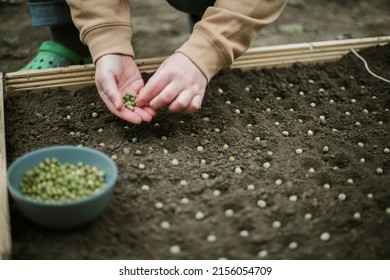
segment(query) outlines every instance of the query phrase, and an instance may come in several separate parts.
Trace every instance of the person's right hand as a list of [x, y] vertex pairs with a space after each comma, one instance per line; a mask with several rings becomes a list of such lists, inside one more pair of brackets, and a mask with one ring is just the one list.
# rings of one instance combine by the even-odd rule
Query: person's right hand
[[137, 102], [138, 106], [147, 105], [156, 110], [162, 107], [167, 106], [169, 110], [173, 112], [194, 113], [200, 109], [205, 93], [207, 84], [207, 80], [201, 71], [188, 57], [181, 53], [175, 53], [164, 61], [142, 89], [141, 88]]
[[122, 97], [128, 92], [138, 94], [139, 90], [144, 86], [144, 82], [137, 66], [133, 58], [129, 56], [114, 54], [108, 54], [99, 58], [96, 62], [95, 83], [101, 98], [111, 112], [117, 116], [131, 123], [138, 124], [144, 121], [149, 123], [156, 114], [156, 111], [148, 106], [140, 107], [135, 107], [133, 111], [126, 109], [123, 105]]

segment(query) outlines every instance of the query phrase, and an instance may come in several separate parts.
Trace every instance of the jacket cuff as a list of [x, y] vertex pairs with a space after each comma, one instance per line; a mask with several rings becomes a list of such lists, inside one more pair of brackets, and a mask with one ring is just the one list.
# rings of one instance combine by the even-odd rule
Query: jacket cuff
[[187, 56], [201, 71], [207, 79], [208, 81], [223, 68], [233, 63], [225, 53], [223, 49], [213, 37], [205, 30], [197, 26], [196, 26], [191, 35], [188, 41], [187, 41], [175, 52], [179, 52]]
[[94, 64], [102, 56], [108, 54], [119, 54], [126, 55], [130, 56], [134, 58], [134, 52], [131, 43], [131, 28], [127, 25], [117, 26], [119, 25], [103, 25], [95, 28], [86, 33], [82, 39], [88, 46], [90, 50]]

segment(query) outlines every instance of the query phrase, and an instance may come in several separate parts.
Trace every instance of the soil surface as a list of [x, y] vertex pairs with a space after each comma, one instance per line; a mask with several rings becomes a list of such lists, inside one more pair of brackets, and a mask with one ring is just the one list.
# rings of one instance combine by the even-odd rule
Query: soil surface
[[[62, 232], [47, 230], [32, 224], [22, 216], [11, 200], [10, 204], [14, 259], [20, 259], [328, 259], [390, 259], [390, 155], [388, 151], [390, 144], [390, 85], [370, 75], [356, 56], [349, 54], [339, 61], [320, 65], [296, 65], [290, 68], [246, 71], [224, 69], [210, 82], [202, 109], [194, 115], [174, 114], [161, 110], [153, 123], [136, 126], [128, 124], [112, 115], [103, 104], [94, 87], [71, 91], [57, 89], [38, 92], [24, 92], [5, 99], [5, 121], [8, 165], [26, 152], [43, 147], [61, 144], [81, 145], [94, 148], [118, 157], [119, 178], [108, 208], [100, 218], [76, 230]], [[374, 72], [389, 79], [390, 67], [390, 45], [360, 51]], [[181, 250], [179, 254], [171, 254], [171, 246], [179, 246]], [[169, 222], [169, 229], [162, 229], [161, 222]], [[203, 152], [198, 151], [197, 146], [205, 147]], [[90, 116], [94, 112], [98, 113], [97, 119]], [[138, 168], [140, 163], [145, 164], [145, 169]], [[303, 154], [296, 154], [297, 149], [302, 149]], [[178, 159], [178, 165], [172, 165], [174, 159]], [[329, 240], [322, 240], [328, 234]]]
[[[383, 36], [389, 35], [390, 17], [390, 2], [386, 0], [331, 0], [327, 1], [311, 0], [290, 0], [280, 17], [272, 24], [264, 28], [257, 40], [253, 43], [253, 47], [260, 46], [351, 38], [357, 38]], [[130, 0], [134, 33], [133, 40], [133, 47], [138, 58], [165, 56], [169, 55], [188, 39], [189, 33], [187, 15], [176, 10], [165, 1]], [[44, 40], [50, 39], [50, 34], [47, 27], [32, 27], [26, 0], [2, 0], [0, 4], [1, 17], [0, 34], [0, 72], [11, 72], [16, 71], [24, 66], [34, 57], [39, 46]], [[15, 1], [19, 4], [9, 4]]]
[[[95, 148], [111, 155], [116, 154], [120, 176], [107, 211], [96, 221], [79, 229], [66, 232], [51, 231], [33, 225], [21, 215], [11, 199], [10, 204], [14, 259], [256, 259], [261, 257], [269, 259], [390, 259], [390, 219], [385, 210], [390, 207], [389, 180], [389, 155], [383, 151], [389, 145], [389, 85], [367, 74], [361, 62], [352, 54], [337, 63], [247, 72], [224, 70], [210, 82], [202, 111], [190, 116], [161, 111], [152, 124], [129, 125], [111, 115], [100, 100], [94, 86], [77, 91], [54, 90], [37, 93], [25, 92], [16, 97], [7, 97], [5, 103], [7, 154], [8, 165], [26, 152], [43, 147], [60, 144], [82, 145]], [[263, 31], [252, 47], [258, 46], [389, 35], [389, 0], [352, 0], [344, 1], [290, 0], [281, 17]], [[173, 9], [164, 1], [132, 0], [134, 35], [133, 45], [138, 58], [169, 55], [189, 37], [189, 30], [186, 15]], [[18, 1], [1, 1], [2, 23], [0, 27], [0, 72], [13, 72], [24, 66], [35, 54], [42, 41], [50, 39], [48, 28], [32, 27], [26, 0]], [[384, 76], [390, 73], [389, 46], [361, 51], [375, 72]], [[171, 254], [170, 247], [180, 245], [181, 254]], [[320, 237], [325, 231], [331, 235], [329, 241], [321, 241]], [[160, 228], [163, 221], [171, 223], [169, 230]], [[266, 201], [266, 208], [257, 207], [259, 199]], [[195, 218], [197, 211], [204, 214], [202, 221]], [[280, 229], [271, 226], [276, 220], [281, 223]], [[91, 112], [99, 112], [98, 119], [91, 118]], [[233, 217], [225, 215], [227, 209], [233, 210]], [[202, 154], [197, 151], [198, 145], [206, 148]], [[148, 193], [141, 190], [143, 185], [149, 185]], [[295, 154], [297, 148], [303, 149], [303, 155]], [[178, 166], [171, 165], [174, 158], [180, 162]], [[346, 195], [345, 202], [338, 198], [341, 193]], [[383, 174], [375, 174], [378, 167], [383, 169]], [[326, 124], [321, 124], [319, 118], [325, 116]], [[145, 164], [145, 170], [138, 169], [139, 163]], [[323, 153], [323, 146], [329, 146], [329, 152]], [[155, 207], [157, 202], [164, 204], [161, 209]], [[141, 156], [134, 155], [136, 150], [143, 151]], [[242, 174], [234, 173], [237, 167], [241, 168]], [[271, 163], [269, 168], [262, 167], [265, 162]], [[217, 239], [213, 243], [207, 240], [213, 236]], [[313, 136], [307, 136], [308, 129], [313, 131]], [[282, 131], [289, 131], [289, 136], [283, 136]], [[208, 174], [209, 179], [203, 179], [201, 174]], [[281, 185], [274, 184], [280, 178]]]

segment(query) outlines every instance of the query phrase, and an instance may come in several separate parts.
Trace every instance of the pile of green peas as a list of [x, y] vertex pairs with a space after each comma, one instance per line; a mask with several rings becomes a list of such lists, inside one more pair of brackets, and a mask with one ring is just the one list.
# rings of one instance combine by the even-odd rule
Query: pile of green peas
[[20, 185], [20, 191], [25, 195], [37, 200], [50, 201], [57, 201], [74, 200], [88, 196], [103, 189], [106, 185], [105, 176], [104, 171], [98, 169], [97, 167], [86, 164], [80, 162], [76, 164], [66, 163], [62, 163], [56, 158], [47, 158], [35, 167], [25, 173]]
[[136, 95], [133, 93], [126, 93], [123, 97], [123, 103], [125, 107], [126, 108], [133, 111], [135, 106], [136, 106]]

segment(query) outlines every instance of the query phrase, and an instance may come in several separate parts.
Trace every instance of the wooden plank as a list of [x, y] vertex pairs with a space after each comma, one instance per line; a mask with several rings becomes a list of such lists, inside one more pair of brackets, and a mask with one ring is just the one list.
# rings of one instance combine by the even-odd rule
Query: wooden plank
[[[388, 44], [390, 41], [390, 36], [382, 36], [384, 37], [365, 38], [342, 40], [336, 40], [317, 42], [292, 44], [251, 48], [231, 65], [231, 68], [240, 68], [244, 70], [255, 68], [286, 67], [290, 66], [295, 63], [320, 63], [335, 60], [348, 53], [351, 49], [360, 50], [371, 46]], [[74, 66], [34, 71], [8, 73], [6, 76], [6, 84], [7, 94], [10, 94], [25, 90], [38, 89], [54, 87], [68, 87], [94, 84], [94, 75], [95, 67], [91, 63], [90, 65]], [[154, 57], [156, 58], [137, 59], [136, 62], [141, 72], [145, 72], [150, 73], [156, 71], [159, 66], [166, 57]]]
[[93, 64], [88, 64], [86, 65], [74, 65], [72, 66], [55, 68], [47, 69], [36, 70], [7, 73], [5, 78], [7, 79], [5, 80], [16, 78], [14, 77], [30, 79], [37, 77], [46, 76], [48, 80], [49, 79], [53, 76], [64, 75], [62, 74], [76, 72], [81, 73], [88, 72], [86, 73], [93, 72], [95, 68]]
[[331, 51], [333, 52], [319, 53], [317, 52], [305, 54], [297, 54], [285, 56], [271, 57], [264, 57], [249, 59], [242, 61], [243, 60], [238, 60], [233, 63], [232, 67], [237, 68], [251, 64], [260, 66], [263, 65], [271, 64], [278, 67], [278, 64], [282, 64], [286, 60], [294, 60], [297, 62], [303, 62], [308, 59], [315, 60], [315, 59], [319, 62], [321, 62], [329, 56], [337, 57], [340, 58], [349, 51]]
[[2, 73], [0, 73], [0, 259], [9, 259], [11, 256], [11, 242], [10, 225], [10, 221], [8, 203], [8, 192], [6, 180], [7, 171], [6, 158], [5, 134], [4, 117], [3, 78]]
[[[78, 84], [83, 81], [93, 83], [94, 75], [94, 67], [90, 67], [90, 70], [86, 71], [83, 67], [79, 72], [76, 68], [74, 72], [59, 72], [56, 74], [51, 73], [50, 75], [41, 75], [37, 76], [35, 71], [33, 76], [26, 75], [24, 76], [17, 76], [7, 82], [8, 89], [15, 90], [19, 87], [33, 88], [38, 87], [44, 87], [50, 83], [61, 84], [71, 84], [71, 80]], [[336, 55], [340, 57], [348, 52], [347, 50], [334, 51], [326, 52], [326, 55], [320, 52], [313, 52], [302, 54], [302, 51], [287, 54], [283, 53], [276, 57], [267, 55], [265, 56], [250, 55], [245, 59], [240, 59], [235, 62], [233, 66], [234, 68], [238, 68], [242, 65], [244, 66], [255, 63], [262, 65], [271, 62], [276, 66], [280, 61], [289, 60], [304, 61], [312, 57], [318, 57], [320, 61], [323, 56]], [[153, 64], [140, 66], [141, 71], [154, 71], [158, 68], [159, 64]]]
[[257, 63], [241, 65], [232, 65], [232, 68], [237, 68], [243, 70], [259, 69], [263, 69], [277, 67], [289, 67], [297, 63], [297, 62], [306, 64], [310, 64], [322, 62], [322, 63], [327, 62], [335, 61], [341, 58], [339, 57], [341, 56], [322, 56], [320, 61], [316, 58], [302, 58], [298, 60], [294, 59], [287, 59], [279, 61], [277, 65], [273, 63], [265, 63], [260, 66]]
[[[90, 76], [94, 73], [89, 73], [85, 75], [81, 72], [73, 72], [71, 73], [65, 73], [59, 76], [52, 76], [50, 80], [46, 79], [46, 77], [35, 77], [34, 79], [18, 78], [13, 79], [8, 85], [7, 89], [11, 95], [23, 90], [43, 89], [53, 87], [75, 87], [85, 85], [85, 86], [94, 84], [94, 79]], [[337, 52], [319, 53], [316, 52], [304, 55], [298, 54], [286, 56], [274, 57], [265, 57], [249, 59], [244, 61], [240, 60], [235, 62], [230, 68], [239, 68], [247, 70], [253, 68], [286, 67], [298, 62], [303, 63], [323, 62], [332, 60], [336, 60], [342, 57], [347, 51], [335, 51]], [[146, 66], [146, 65], [142, 67], [142, 72], [153, 72], [157, 69], [158, 65], [153, 64]]]
[[328, 48], [348, 49], [353, 48], [357, 49], [360, 47], [364, 48], [370, 46], [385, 44], [390, 43], [390, 36], [380, 36], [382, 37], [361, 38], [353, 39], [337, 40], [333, 40], [312, 42], [300, 43], [279, 45], [273, 46], [257, 47], [249, 49], [246, 53], [266, 53], [268, 52], [273, 53], [275, 52], [279, 53], [283, 51], [296, 50], [307, 50], [322, 49], [324, 52]]

